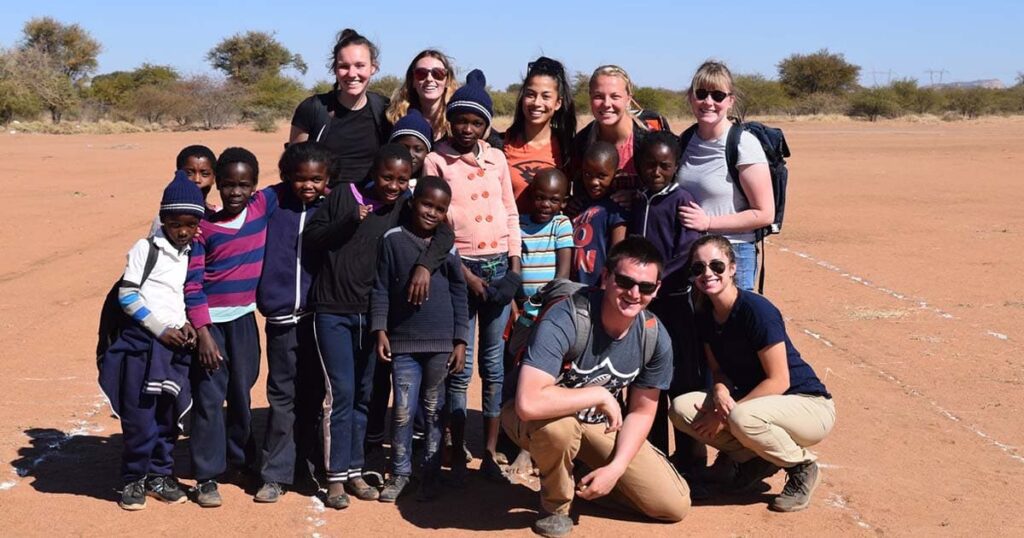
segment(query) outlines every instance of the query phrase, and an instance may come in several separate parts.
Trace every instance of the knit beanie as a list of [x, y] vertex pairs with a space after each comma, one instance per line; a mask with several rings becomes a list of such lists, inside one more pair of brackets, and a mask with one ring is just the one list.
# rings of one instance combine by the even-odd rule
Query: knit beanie
[[410, 108], [407, 114], [396, 122], [394, 129], [389, 138], [389, 142], [394, 142], [398, 138], [405, 136], [413, 136], [421, 140], [425, 145], [428, 151], [431, 149], [433, 137], [433, 131], [431, 126], [418, 109]]
[[179, 214], [188, 214], [202, 218], [205, 213], [205, 202], [200, 188], [189, 179], [187, 173], [183, 170], [178, 170], [169, 185], [165, 188], [161, 201], [159, 216], [162, 218], [168, 215]]
[[482, 71], [474, 69], [466, 76], [466, 84], [455, 91], [447, 107], [446, 116], [450, 121], [455, 114], [470, 112], [482, 117], [489, 127], [492, 119], [492, 101], [486, 90], [486, 79]]

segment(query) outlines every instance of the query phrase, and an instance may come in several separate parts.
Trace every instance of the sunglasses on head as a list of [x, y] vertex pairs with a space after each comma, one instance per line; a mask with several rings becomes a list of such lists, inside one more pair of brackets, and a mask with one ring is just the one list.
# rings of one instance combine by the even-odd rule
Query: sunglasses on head
[[703, 275], [708, 267], [717, 275], [720, 275], [724, 273], [726, 269], [726, 264], [724, 261], [715, 259], [707, 263], [700, 261], [693, 262], [690, 267], [690, 273], [692, 277], [698, 277]]
[[437, 67], [428, 69], [420, 67], [414, 69], [413, 73], [414, 77], [417, 81], [422, 81], [426, 79], [429, 74], [434, 80], [441, 81], [446, 79], [449, 73], [443, 68]]
[[718, 90], [709, 90], [701, 88], [694, 90], [694, 95], [697, 100], [702, 101], [706, 99], [710, 95], [715, 102], [720, 103], [726, 98], [734, 94], [730, 92], [725, 92]]
[[561, 63], [546, 57], [541, 57], [536, 60], [528, 63], [528, 74], [536, 72], [545, 73], [559, 74], [563, 73], [564, 69]]
[[658, 289], [658, 283], [645, 282], [637, 281], [625, 275], [615, 272], [613, 274], [616, 286], [625, 290], [631, 290], [634, 286], [638, 286], [639, 292], [643, 295], [651, 295]]

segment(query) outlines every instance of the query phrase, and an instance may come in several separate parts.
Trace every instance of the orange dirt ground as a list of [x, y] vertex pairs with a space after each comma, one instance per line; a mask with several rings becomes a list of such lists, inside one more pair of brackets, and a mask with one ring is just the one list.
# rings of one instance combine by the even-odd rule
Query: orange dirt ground
[[[685, 521], [674, 525], [645, 523], [580, 502], [577, 533], [582, 536], [679, 535], [1024, 535], [1018, 500], [1024, 481], [1024, 392], [1024, 255], [1024, 196], [1020, 187], [1024, 160], [1024, 119], [996, 119], [965, 123], [783, 122], [793, 151], [789, 205], [784, 233], [767, 244], [767, 294], [786, 315], [790, 336], [836, 397], [839, 418], [834, 433], [819, 446], [824, 478], [808, 511], [780, 515], [765, 510], [770, 494], [720, 499], [694, 508]], [[397, 536], [489, 530], [526, 537], [537, 506], [536, 495], [523, 487], [492, 484], [472, 475], [469, 487], [425, 506], [411, 499], [393, 506], [357, 502], [343, 512], [328, 510], [309, 497], [290, 492], [277, 505], [257, 505], [236, 485], [223, 485], [224, 507], [213, 510], [151, 503], [142, 513], [126, 513], [116, 506], [121, 431], [99, 393], [93, 359], [96, 319], [102, 297], [121, 270], [126, 250], [149, 227], [179, 148], [196, 142], [220, 150], [231, 144], [249, 147], [261, 158], [264, 185], [274, 182], [284, 129], [269, 135], [238, 129], [207, 132], [56, 136], [3, 133], [0, 148], [0, 253], [0, 363], [8, 368], [0, 379], [0, 510], [4, 536], [168, 534], [201, 535], [341, 536], [388, 531]], [[262, 378], [253, 393], [258, 416], [265, 416], [265, 386]], [[180, 472], [188, 476], [185, 442], [177, 450]], [[781, 489], [782, 474], [770, 480], [773, 494]]]

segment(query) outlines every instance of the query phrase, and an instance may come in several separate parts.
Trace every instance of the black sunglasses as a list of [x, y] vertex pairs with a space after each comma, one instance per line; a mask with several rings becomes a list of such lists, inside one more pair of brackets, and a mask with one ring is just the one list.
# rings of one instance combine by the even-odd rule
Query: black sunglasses
[[730, 92], [725, 92], [718, 90], [709, 90], [701, 88], [693, 91], [694, 95], [697, 100], [702, 101], [706, 99], [710, 95], [715, 102], [720, 103], [728, 97], [734, 94]]
[[724, 273], [726, 269], [726, 264], [724, 261], [715, 259], [707, 263], [699, 261], [693, 262], [690, 267], [690, 275], [693, 277], [698, 277], [703, 275], [708, 267], [717, 275], [720, 275]]
[[613, 274], [616, 286], [625, 290], [631, 290], [634, 286], [638, 286], [639, 292], [643, 295], [649, 295], [654, 294], [658, 287], [658, 283], [645, 282], [637, 281], [625, 275], [623, 275], [615, 271]]

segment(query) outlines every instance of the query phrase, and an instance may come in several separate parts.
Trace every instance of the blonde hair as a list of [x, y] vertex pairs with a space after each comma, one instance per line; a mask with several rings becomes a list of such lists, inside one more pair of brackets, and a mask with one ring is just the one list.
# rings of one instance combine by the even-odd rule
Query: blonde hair
[[394, 124], [408, 113], [410, 107], [416, 108], [423, 112], [418, 93], [415, 89], [414, 71], [417, 62], [426, 57], [430, 57], [440, 61], [448, 73], [445, 83], [445, 90], [442, 100], [442, 112], [437, 120], [430, 120], [435, 140], [440, 138], [449, 132], [449, 124], [444, 109], [457, 88], [455, 68], [450, 59], [442, 52], [432, 49], [425, 49], [415, 56], [408, 66], [403, 84], [396, 88], [391, 97], [390, 103], [385, 113], [388, 120]]
[[720, 89], [730, 93], [734, 91], [733, 78], [731, 72], [725, 64], [716, 60], [707, 60], [698, 68], [693, 77], [690, 87], [687, 91], [692, 92], [697, 89]]
[[617, 77], [622, 79], [626, 86], [627, 95], [631, 96], [634, 94], [635, 88], [627, 72], [622, 68], [616, 65], [609, 64], [601, 66], [594, 70], [590, 78], [588, 88], [592, 92], [597, 80], [599, 76]]

